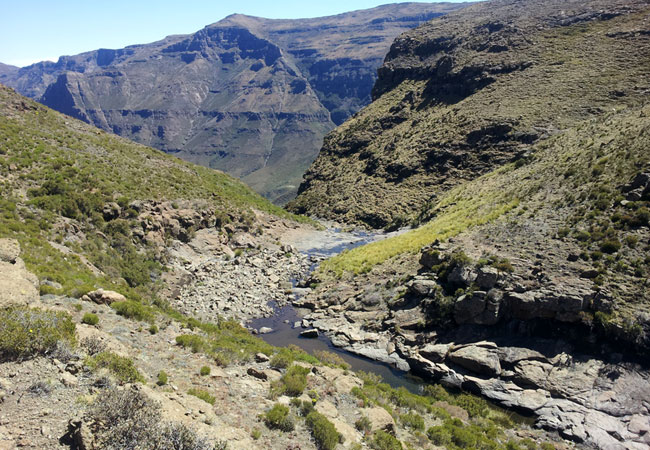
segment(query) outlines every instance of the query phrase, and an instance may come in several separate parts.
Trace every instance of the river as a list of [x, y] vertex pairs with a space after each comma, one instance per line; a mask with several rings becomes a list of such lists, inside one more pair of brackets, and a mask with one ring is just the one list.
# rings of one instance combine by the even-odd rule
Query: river
[[[274, 301], [269, 304], [274, 308], [275, 314], [270, 317], [251, 320], [248, 326], [258, 330], [263, 327], [272, 328], [272, 332], [259, 335], [267, 342], [275, 346], [286, 346], [294, 344], [311, 354], [317, 350], [325, 350], [335, 353], [340, 356], [351, 366], [352, 370], [370, 372], [381, 376], [384, 381], [394, 388], [403, 387], [414, 393], [420, 393], [423, 380], [405, 371], [400, 370], [388, 364], [373, 360], [350, 352], [334, 346], [326, 335], [320, 334], [318, 338], [307, 338], [299, 337], [304, 328], [293, 324], [302, 320], [293, 306], [289, 304], [283, 307], [278, 307]], [[295, 246], [304, 254], [315, 259], [331, 257], [345, 250], [350, 249], [400, 233], [374, 233], [362, 231], [347, 232], [335, 227], [330, 227], [323, 231], [300, 240], [294, 241]], [[291, 280], [294, 286], [300, 280]], [[315, 270], [318, 264], [314, 264], [311, 270]]]

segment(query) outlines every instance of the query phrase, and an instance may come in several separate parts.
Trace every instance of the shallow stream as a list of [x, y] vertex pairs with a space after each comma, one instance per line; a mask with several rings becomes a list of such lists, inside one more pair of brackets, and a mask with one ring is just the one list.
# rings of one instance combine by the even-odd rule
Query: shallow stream
[[[263, 327], [271, 328], [272, 332], [259, 335], [267, 342], [276, 346], [286, 346], [294, 344], [311, 354], [316, 350], [325, 350], [335, 353], [343, 358], [356, 371], [360, 370], [373, 373], [381, 376], [385, 382], [395, 388], [403, 386], [412, 392], [419, 393], [423, 380], [388, 364], [377, 361], [355, 354], [333, 345], [327, 337], [321, 334], [316, 338], [304, 338], [299, 336], [305, 329], [294, 324], [303, 320], [291, 304], [279, 308], [274, 302], [270, 302], [276, 313], [270, 317], [251, 320], [248, 326], [258, 330]], [[310, 257], [319, 258], [326, 258], [367, 243], [382, 239], [395, 233], [370, 233], [362, 231], [346, 232], [336, 228], [330, 228], [308, 242], [297, 242], [297, 246], [300, 252]], [[294, 287], [299, 280], [292, 280]], [[313, 265], [312, 270], [316, 270], [317, 264]]]

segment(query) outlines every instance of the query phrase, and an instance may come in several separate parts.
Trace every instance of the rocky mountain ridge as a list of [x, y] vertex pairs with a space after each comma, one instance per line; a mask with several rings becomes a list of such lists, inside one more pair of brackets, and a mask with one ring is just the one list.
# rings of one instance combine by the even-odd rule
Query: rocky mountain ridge
[[461, 8], [462, 4], [405, 3], [390, 5], [323, 18], [296, 20], [272, 20], [234, 14], [189, 36], [170, 36], [158, 42], [115, 50], [102, 49], [73, 56], [63, 56], [56, 63], [44, 62], [4, 74], [2, 82], [54, 109], [140, 143], [157, 148], [192, 162], [225, 171], [242, 179], [257, 191], [282, 204], [294, 195], [301, 176], [316, 156], [324, 134], [370, 101], [370, 90], [376, 77], [376, 72], [392, 40], [399, 34], [437, 16]]
[[472, 6], [437, 19], [399, 37], [391, 47], [373, 90], [374, 102], [325, 138], [323, 149], [305, 176], [297, 199], [288, 206], [295, 211], [380, 228], [405, 224], [415, 220], [427, 203], [434, 203], [451, 187], [489, 171], [504, 163], [525, 157], [532, 143], [543, 140], [587, 117], [595, 117], [611, 109], [638, 105], [648, 97], [648, 37], [644, 13], [648, 2], [552, 2], [536, 3], [499, 1]]

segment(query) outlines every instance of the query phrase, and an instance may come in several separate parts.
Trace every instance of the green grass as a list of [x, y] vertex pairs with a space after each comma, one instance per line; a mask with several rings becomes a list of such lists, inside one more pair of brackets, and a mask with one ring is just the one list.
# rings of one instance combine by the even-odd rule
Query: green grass
[[325, 261], [319, 267], [320, 273], [331, 273], [339, 278], [345, 273], [358, 274], [368, 272], [375, 266], [403, 253], [416, 253], [424, 246], [432, 243], [437, 240], [444, 241], [472, 227], [490, 222], [519, 205], [516, 191], [503, 190], [503, 185], [497, 177], [501, 173], [511, 172], [515, 166], [510, 165], [500, 169], [471, 183], [454, 188], [435, 206], [436, 215], [431, 221], [416, 229], [396, 236], [369, 244], [344, 252]]
[[99, 318], [97, 314], [91, 313], [85, 313], [83, 317], [82, 318], [81, 322], [88, 325], [92, 325], [93, 326], [98, 324], [99, 322]]
[[214, 405], [216, 401], [216, 398], [209, 393], [208, 391], [201, 389], [192, 388], [188, 390], [188, 394], [196, 397], [199, 398], [207, 403], [211, 404], [209, 405]]

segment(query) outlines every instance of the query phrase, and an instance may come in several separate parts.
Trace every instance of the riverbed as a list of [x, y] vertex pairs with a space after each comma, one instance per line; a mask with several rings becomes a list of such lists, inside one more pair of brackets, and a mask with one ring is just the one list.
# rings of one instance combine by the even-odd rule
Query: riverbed
[[[333, 345], [328, 337], [322, 334], [315, 338], [304, 338], [299, 335], [306, 329], [297, 324], [303, 321], [297, 310], [290, 304], [279, 307], [272, 300], [268, 305], [274, 309], [274, 316], [254, 319], [248, 323], [252, 329], [259, 330], [265, 327], [274, 330], [260, 335], [265, 341], [275, 346], [286, 346], [294, 344], [311, 354], [315, 351], [325, 350], [335, 353], [341, 357], [356, 371], [371, 372], [381, 376], [385, 382], [395, 388], [404, 387], [415, 394], [421, 390], [423, 380], [405, 371], [400, 370], [388, 364], [377, 361], [355, 354]], [[291, 243], [296, 249], [314, 261], [311, 270], [315, 270], [320, 260], [333, 256], [343, 251], [398, 234], [400, 231], [391, 233], [369, 232], [361, 230], [351, 231], [344, 231], [337, 227], [329, 225], [323, 230], [305, 235], [292, 236]], [[295, 287], [300, 280], [292, 279], [292, 283]]]

